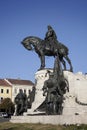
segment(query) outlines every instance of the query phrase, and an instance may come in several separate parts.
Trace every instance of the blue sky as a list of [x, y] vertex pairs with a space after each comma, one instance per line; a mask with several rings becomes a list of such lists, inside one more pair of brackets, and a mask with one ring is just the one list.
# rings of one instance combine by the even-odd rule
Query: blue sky
[[[74, 69], [74, 73], [81, 71], [86, 74], [87, 70], [87, 57], [86, 59], [87, 53], [87, 0], [0, 0], [0, 78], [15, 78], [28, 79], [32, 81], [35, 81], [34, 76], [35, 72], [39, 69], [40, 65], [40, 61], [37, 54], [34, 52], [29, 51], [24, 48], [21, 44], [21, 42], [25, 37], [30, 36], [37, 36], [43, 39], [44, 39], [45, 35], [47, 31], [47, 25], [51, 25], [55, 31], [57, 35], [58, 40], [64, 44], [69, 48], [69, 56], [72, 62], [73, 67]], [[53, 67], [54, 58], [50, 57], [46, 57], [46, 68], [49, 67]]]

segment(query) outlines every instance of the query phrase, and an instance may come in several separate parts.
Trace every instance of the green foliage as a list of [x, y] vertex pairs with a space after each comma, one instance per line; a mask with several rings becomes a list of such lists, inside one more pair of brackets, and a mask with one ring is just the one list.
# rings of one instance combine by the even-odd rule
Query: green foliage
[[0, 110], [2, 110], [8, 113], [14, 113], [15, 107], [14, 108], [14, 103], [12, 102], [10, 98], [6, 98], [4, 99], [3, 99], [2, 103], [0, 105]]

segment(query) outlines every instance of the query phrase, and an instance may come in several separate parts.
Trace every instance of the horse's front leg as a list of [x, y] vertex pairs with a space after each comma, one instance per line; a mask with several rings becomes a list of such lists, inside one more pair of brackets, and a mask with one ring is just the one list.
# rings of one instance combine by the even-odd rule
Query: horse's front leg
[[66, 59], [70, 66], [70, 71], [73, 72], [73, 69], [72, 64], [68, 56], [63, 57]]
[[43, 69], [44, 69], [45, 65], [45, 56], [43, 55], [41, 55], [40, 58], [41, 63], [40, 70]]

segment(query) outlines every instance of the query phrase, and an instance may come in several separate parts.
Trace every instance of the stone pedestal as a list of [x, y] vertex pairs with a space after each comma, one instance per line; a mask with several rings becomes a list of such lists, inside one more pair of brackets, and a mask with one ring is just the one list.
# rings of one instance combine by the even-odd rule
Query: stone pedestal
[[61, 125], [69, 125], [73, 124], [78, 125], [83, 124], [87, 124], [87, 116], [83, 114], [84, 115], [52, 115], [48, 116], [44, 115], [40, 115], [36, 116], [37, 115], [33, 116], [13, 116], [10, 121], [12, 123], [37, 123], [46, 124]]
[[[73, 115], [80, 114], [84, 113], [83, 114], [87, 113], [87, 76], [82, 74], [81, 72], [75, 74], [71, 72], [67, 71], [63, 71], [65, 79], [67, 79], [67, 80], [69, 84], [69, 92], [66, 92], [65, 96], [64, 94], [65, 99], [63, 105], [63, 115]], [[35, 114], [45, 113], [46, 112], [41, 112], [36, 109], [44, 102], [45, 98], [45, 96], [43, 96], [43, 90], [42, 90], [45, 80], [47, 80], [49, 77], [48, 70], [52, 72], [54, 70], [50, 69], [45, 69], [43, 70], [37, 71], [35, 74], [36, 87], [35, 100], [32, 104], [32, 108], [30, 109], [28, 109], [27, 113], [24, 113], [24, 115]], [[77, 100], [78, 102], [75, 101]]]
[[80, 115], [84, 114], [83, 115], [87, 114], [87, 80], [86, 75], [84, 75], [80, 72], [76, 73], [76, 74], [66, 71], [64, 71], [64, 77], [67, 78], [67, 79], [69, 83], [69, 92], [68, 92], [63, 96], [65, 96], [64, 105], [63, 103], [64, 108], [63, 111], [63, 115], [78, 115], [82, 114]]
[[[83, 75], [80, 71], [80, 73], [73, 73], [68, 71], [64, 71], [64, 76], [67, 80], [69, 84], [69, 92], [65, 92], [67, 93], [64, 95], [65, 99], [63, 105], [63, 114], [61, 115], [51, 115], [47, 116], [47, 115], [42, 116], [44, 115], [23, 116], [15, 117], [15, 116], [11, 118], [11, 122], [16, 122], [25, 123], [23, 122], [29, 123], [33, 123], [54, 124], [87, 124], [87, 75]], [[32, 105], [32, 109], [28, 110], [28, 112], [23, 115], [38, 114], [40, 114], [40, 112], [38, 111], [35, 112], [36, 109], [44, 102], [45, 98], [43, 95], [43, 90], [42, 90], [44, 83], [44, 81], [48, 79], [49, 77], [48, 70], [50, 69], [46, 69], [38, 71], [37, 71], [35, 75], [36, 85], [36, 89], [35, 100]], [[51, 69], [50, 71], [52, 71]]]
[[26, 115], [31, 114], [36, 114], [43, 113], [45, 112], [41, 112], [37, 110], [36, 110], [44, 101], [46, 97], [44, 96], [43, 95], [43, 90], [42, 90], [45, 80], [47, 80], [49, 77], [48, 70], [52, 72], [52, 69], [46, 69], [38, 71], [35, 73], [35, 78], [36, 84], [35, 82], [36, 91], [35, 96], [35, 100], [32, 104], [32, 108], [30, 109], [28, 109], [27, 113], [24, 113], [24, 115], [28, 114]]

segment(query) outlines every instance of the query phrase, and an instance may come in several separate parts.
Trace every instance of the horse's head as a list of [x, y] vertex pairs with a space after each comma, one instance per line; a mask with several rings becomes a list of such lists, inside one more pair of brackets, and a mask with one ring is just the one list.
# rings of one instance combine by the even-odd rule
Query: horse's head
[[25, 39], [20, 43], [28, 50], [32, 50], [32, 48], [29, 38], [25, 38], [27, 39]]
[[31, 36], [27, 37], [21, 42], [24, 47], [28, 50], [35, 50], [33, 49], [37, 48], [38, 44], [40, 45], [40, 44], [42, 40], [39, 38], [34, 36]]

